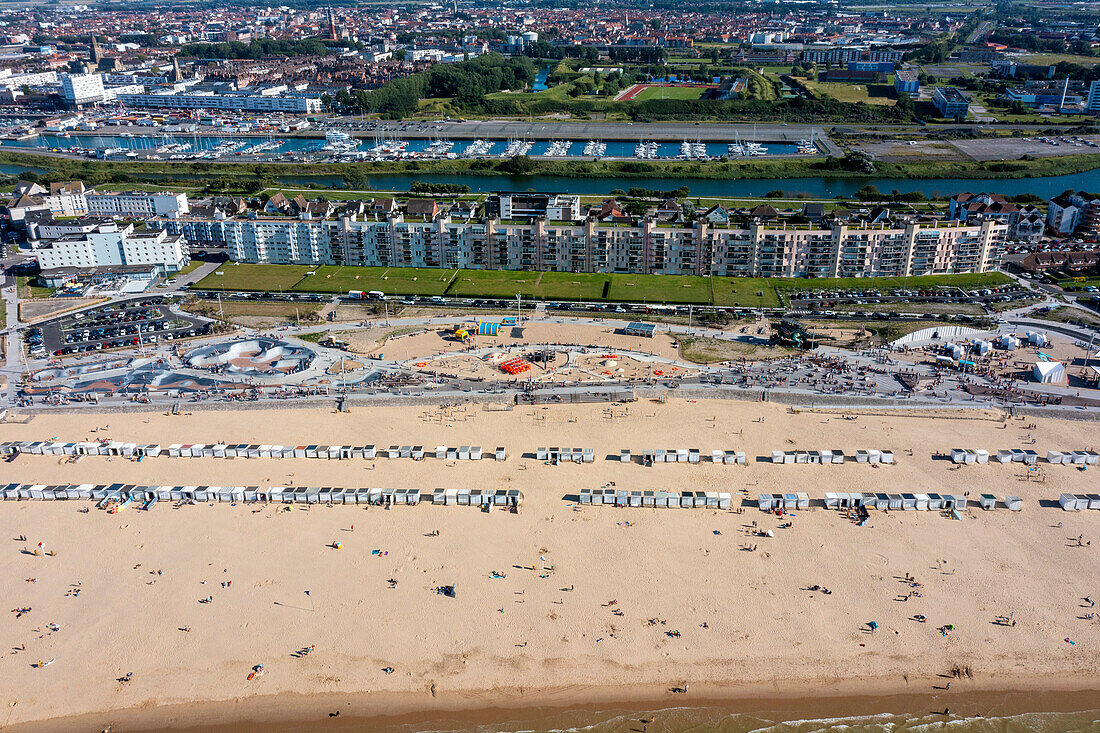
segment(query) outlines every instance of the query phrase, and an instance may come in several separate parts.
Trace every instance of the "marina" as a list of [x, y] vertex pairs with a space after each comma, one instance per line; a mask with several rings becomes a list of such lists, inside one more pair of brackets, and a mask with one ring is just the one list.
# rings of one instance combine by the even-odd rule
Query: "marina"
[[371, 138], [357, 137], [342, 131], [328, 131], [323, 138], [270, 136], [254, 137], [187, 134], [133, 134], [61, 133], [0, 140], [0, 147], [31, 152], [43, 152], [109, 160], [223, 160], [324, 162], [472, 158], [506, 159], [524, 155], [552, 159], [720, 160], [735, 157], [781, 155], [817, 155], [820, 150], [812, 142], [722, 142], [695, 140], [590, 140], [510, 138], [482, 138], [458, 142], [439, 136], [433, 138], [405, 137], [391, 131], [377, 133]]

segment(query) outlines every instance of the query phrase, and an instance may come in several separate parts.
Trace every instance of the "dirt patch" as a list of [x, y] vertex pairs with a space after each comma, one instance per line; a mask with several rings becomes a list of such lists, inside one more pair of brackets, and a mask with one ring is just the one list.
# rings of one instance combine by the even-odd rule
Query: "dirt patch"
[[47, 298], [19, 302], [19, 308], [20, 320], [26, 322], [33, 322], [106, 301], [106, 298]]
[[208, 317], [223, 320], [228, 323], [251, 328], [271, 328], [300, 322], [305, 324], [319, 321], [320, 305], [299, 303], [239, 301], [224, 301], [220, 304], [215, 300], [200, 300], [184, 305], [183, 310]]
[[679, 341], [679, 354], [683, 359], [694, 363], [707, 364], [743, 359], [764, 360], [783, 357], [798, 353], [796, 350], [783, 347], [695, 336], [684, 336]]

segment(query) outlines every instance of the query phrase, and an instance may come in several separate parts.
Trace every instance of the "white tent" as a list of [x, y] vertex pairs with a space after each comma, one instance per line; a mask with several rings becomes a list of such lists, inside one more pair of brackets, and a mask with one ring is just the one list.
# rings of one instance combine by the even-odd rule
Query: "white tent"
[[1064, 382], [1066, 378], [1065, 369], [1064, 365], [1060, 362], [1052, 361], [1043, 361], [1034, 363], [1033, 372], [1033, 377], [1036, 382], [1043, 383], [1057, 383]]

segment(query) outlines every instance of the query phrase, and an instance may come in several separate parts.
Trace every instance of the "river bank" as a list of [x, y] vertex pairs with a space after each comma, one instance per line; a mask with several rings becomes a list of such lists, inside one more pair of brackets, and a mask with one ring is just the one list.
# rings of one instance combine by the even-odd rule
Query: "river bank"
[[547, 160], [525, 157], [502, 160], [387, 161], [356, 163], [321, 163], [313, 164], [192, 161], [106, 162], [46, 153], [29, 153], [0, 150], [0, 165], [50, 169], [59, 176], [100, 182], [181, 181], [198, 175], [204, 178], [231, 177], [242, 187], [244, 182], [303, 175], [306, 167], [310, 176], [340, 178], [350, 187], [380, 175], [395, 174], [470, 176], [544, 176], [562, 178], [622, 179], [626, 181], [657, 177], [672, 180], [796, 179], [821, 177], [872, 182], [880, 178], [929, 179], [944, 177], [959, 179], [1015, 179], [1069, 175], [1100, 169], [1100, 153], [1004, 161], [917, 161], [901, 163], [876, 163], [872, 173], [846, 169], [839, 159], [806, 158], [777, 156], [773, 159], [753, 159], [723, 162]]

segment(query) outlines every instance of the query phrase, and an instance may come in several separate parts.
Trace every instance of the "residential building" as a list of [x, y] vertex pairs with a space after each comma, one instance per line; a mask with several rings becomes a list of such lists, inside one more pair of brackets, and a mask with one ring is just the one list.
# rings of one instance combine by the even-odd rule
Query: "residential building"
[[126, 93], [117, 95], [118, 101], [129, 107], [141, 109], [193, 109], [242, 112], [283, 112], [309, 114], [322, 111], [320, 97], [301, 96], [283, 93], [250, 93], [223, 91], [190, 90], [183, 92]]
[[544, 218], [554, 221], [574, 221], [582, 218], [580, 200], [580, 196], [567, 196], [556, 194], [521, 193], [517, 194], [492, 194], [485, 202], [487, 214], [498, 216], [503, 219]]
[[187, 246], [182, 236], [172, 236], [164, 231], [136, 232], [132, 224], [123, 226], [113, 223], [105, 223], [98, 226], [92, 231], [67, 235], [39, 247], [35, 251], [41, 270], [46, 271], [66, 267], [94, 267], [147, 265], [156, 267], [164, 274], [176, 273], [187, 264], [189, 259]]
[[1008, 225], [989, 219], [967, 224], [951, 221], [884, 221], [874, 224], [824, 220], [808, 226], [758, 216], [723, 222], [724, 216], [699, 216], [676, 224], [616, 215], [612, 206], [607, 214], [580, 221], [477, 219], [454, 221], [448, 213], [408, 218], [399, 213], [377, 220], [264, 217], [225, 220], [223, 227], [230, 260], [279, 264], [326, 264], [375, 266], [644, 273], [735, 276], [812, 277], [906, 276], [989, 271], [1000, 263]]
[[67, 106], [77, 108], [102, 102], [106, 99], [102, 74], [61, 74], [61, 86], [62, 96]]
[[960, 90], [954, 87], [937, 87], [933, 94], [933, 103], [939, 111], [942, 117], [951, 119], [964, 118], [968, 115], [969, 100]]
[[1079, 237], [1093, 239], [1100, 237], [1100, 194], [1068, 191], [1051, 199], [1048, 204], [1047, 225], [1049, 229], [1058, 234], [1069, 235], [1073, 234]]
[[141, 218], [171, 214], [169, 213], [185, 214], [189, 211], [187, 194], [166, 192], [156, 193], [126, 192], [128, 193], [91, 193], [86, 195], [87, 213], [106, 217]]

